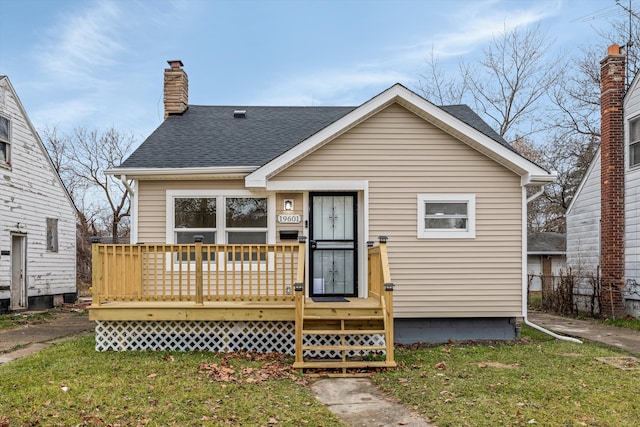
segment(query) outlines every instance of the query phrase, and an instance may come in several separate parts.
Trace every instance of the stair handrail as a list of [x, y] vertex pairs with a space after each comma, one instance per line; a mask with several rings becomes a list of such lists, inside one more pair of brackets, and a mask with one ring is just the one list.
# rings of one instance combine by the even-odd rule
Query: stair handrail
[[305, 268], [306, 246], [306, 237], [304, 236], [299, 237], [298, 262], [296, 280], [294, 284], [295, 302], [295, 364], [300, 366], [303, 362], [303, 330], [305, 287]]

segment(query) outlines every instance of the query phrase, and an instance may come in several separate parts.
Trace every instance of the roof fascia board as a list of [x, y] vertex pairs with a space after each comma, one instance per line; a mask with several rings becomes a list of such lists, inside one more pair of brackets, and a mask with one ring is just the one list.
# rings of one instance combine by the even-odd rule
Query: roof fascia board
[[186, 179], [199, 177], [198, 178], [208, 177], [213, 178], [244, 178], [248, 174], [256, 170], [256, 166], [236, 166], [232, 167], [211, 167], [189, 168], [118, 168], [106, 170], [104, 174], [118, 176], [125, 175], [131, 178], [137, 178], [144, 179], [155, 178], [159, 179], [166, 178], [176, 179], [178, 177], [183, 177]]
[[[521, 176], [549, 177], [539, 182], [549, 183], [555, 181], [555, 176], [470, 126], [399, 84], [395, 85], [374, 97], [343, 117], [250, 174], [245, 179], [245, 186], [250, 187], [266, 187], [268, 179], [296, 161], [321, 147], [333, 139], [394, 102], [398, 103], [444, 131], [455, 136], [474, 148]], [[528, 181], [526, 185], [534, 185]]]
[[266, 190], [271, 191], [351, 191], [364, 190], [368, 189], [368, 180], [349, 180], [345, 181], [333, 180], [327, 180], [325, 181], [269, 181], [266, 185]]

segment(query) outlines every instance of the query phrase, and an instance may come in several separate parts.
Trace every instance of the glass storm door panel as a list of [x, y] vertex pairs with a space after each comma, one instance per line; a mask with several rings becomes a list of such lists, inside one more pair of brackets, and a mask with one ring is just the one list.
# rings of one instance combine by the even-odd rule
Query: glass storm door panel
[[357, 296], [357, 290], [357, 193], [310, 193], [311, 218], [310, 227], [310, 254], [311, 296]]

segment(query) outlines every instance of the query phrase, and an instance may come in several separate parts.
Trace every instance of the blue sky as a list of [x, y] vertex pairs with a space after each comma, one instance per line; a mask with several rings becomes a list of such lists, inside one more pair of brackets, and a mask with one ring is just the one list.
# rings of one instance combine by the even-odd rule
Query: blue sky
[[482, 52], [495, 32], [516, 26], [541, 24], [554, 42], [554, 51], [567, 53], [598, 41], [595, 29], [605, 27], [623, 12], [614, 0], [415, 0], [235, 1], [213, 0], [0, 0], [0, 74], [8, 75], [37, 129], [54, 126], [65, 132], [79, 126], [102, 129], [114, 126], [121, 131], [132, 132], [142, 140], [161, 123], [163, 115], [162, 94], [163, 71], [168, 59], [181, 59], [189, 76], [189, 103], [201, 105], [358, 105], [397, 82], [414, 89], [432, 48], [443, 67], [455, 73], [461, 56], [471, 60]]

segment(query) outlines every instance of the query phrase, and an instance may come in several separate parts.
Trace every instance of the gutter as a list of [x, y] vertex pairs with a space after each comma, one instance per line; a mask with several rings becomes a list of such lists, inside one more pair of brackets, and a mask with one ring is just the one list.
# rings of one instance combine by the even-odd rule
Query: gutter
[[[524, 263], [523, 265], [523, 276], [522, 285], [523, 305], [522, 309], [523, 319], [523, 323], [537, 330], [560, 340], [573, 342], [575, 343], [582, 344], [583, 342], [575, 338], [561, 335], [555, 333], [538, 325], [533, 323], [528, 320], [528, 312], [527, 308], [528, 304], [527, 295], [527, 282], [524, 278]], [[527, 204], [535, 199], [544, 193], [544, 186], [542, 189], [526, 199]], [[523, 247], [526, 248], [527, 234], [525, 230], [524, 235], [524, 242]], [[523, 211], [524, 223], [526, 223], [526, 203]], [[523, 191], [527, 191], [524, 188]]]

